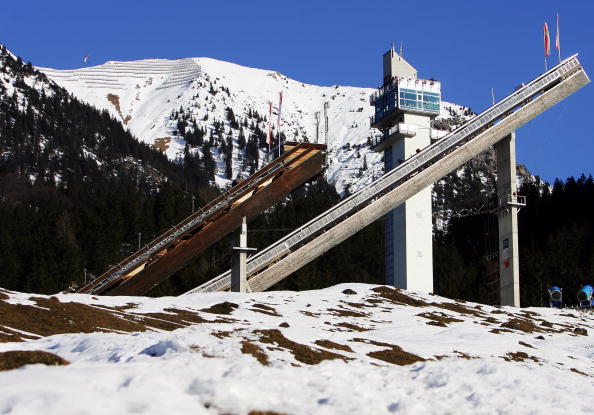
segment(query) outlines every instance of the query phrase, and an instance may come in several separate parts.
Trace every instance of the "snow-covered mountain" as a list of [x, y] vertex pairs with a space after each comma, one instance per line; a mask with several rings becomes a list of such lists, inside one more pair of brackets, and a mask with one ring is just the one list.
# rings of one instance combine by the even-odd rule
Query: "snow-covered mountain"
[[61, 294], [51, 297], [0, 290], [0, 411], [4, 414], [228, 414], [232, 415], [331, 414], [541, 414], [590, 413], [594, 354], [591, 337], [594, 326], [593, 314], [582, 310], [534, 308], [494, 307], [375, 285], [344, 284], [317, 291], [197, 294], [179, 297], [96, 297], [85, 295]]
[[[47, 76], [79, 98], [101, 109], [105, 109], [127, 126], [138, 139], [163, 149], [171, 160], [184, 157], [187, 142], [183, 135], [197, 129], [205, 132], [206, 138], [211, 137], [211, 151], [217, 165], [216, 178], [217, 184], [224, 185], [238, 174], [249, 175], [249, 169], [242, 137], [250, 138], [257, 131], [266, 132], [268, 127], [269, 102], [273, 102], [272, 125], [275, 136], [278, 113], [279, 91], [283, 93], [280, 132], [289, 140], [323, 142], [329, 145], [327, 178], [340, 192], [357, 190], [369, 183], [383, 171], [382, 155], [369, 151], [368, 139], [379, 132], [370, 128], [369, 119], [373, 111], [368, 99], [374, 89], [343, 86], [325, 87], [307, 84], [291, 79], [277, 72], [251, 68], [208, 58], [190, 58], [175, 60], [153, 59], [124, 62], [110, 61], [102, 65], [72, 70], [59, 70], [40, 68]], [[449, 119], [440, 125], [452, 127], [472, 113], [468, 108], [443, 102], [441, 119]], [[223, 142], [232, 136], [232, 173], [225, 169]], [[200, 156], [203, 151], [202, 145], [191, 145], [189, 151]], [[261, 164], [264, 155], [263, 146], [260, 141], [259, 159]]]

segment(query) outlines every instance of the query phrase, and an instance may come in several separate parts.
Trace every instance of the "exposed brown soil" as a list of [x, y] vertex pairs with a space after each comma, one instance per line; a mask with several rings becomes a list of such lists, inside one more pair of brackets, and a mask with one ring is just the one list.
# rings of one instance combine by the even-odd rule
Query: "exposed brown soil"
[[546, 330], [539, 327], [530, 321], [523, 319], [513, 318], [503, 323], [500, 326], [507, 329], [516, 330], [528, 333], [547, 331], [552, 331], [550, 330]]
[[477, 317], [481, 317], [485, 314], [469, 307], [462, 305], [458, 303], [434, 303], [433, 306], [466, 315], [471, 315]]
[[435, 326], [442, 327], [448, 327], [448, 325], [442, 322], [438, 321], [429, 321], [424, 324]]
[[281, 317], [281, 316], [277, 311], [276, 309], [270, 306], [256, 303], [251, 306], [259, 310], [253, 310], [253, 309], [250, 311], [255, 311], [264, 312], [269, 315], [274, 316]]
[[212, 335], [220, 339], [229, 337], [235, 332], [232, 330], [230, 331], [214, 331], [210, 333]]
[[135, 332], [148, 330], [145, 319], [139, 317], [137, 321], [129, 317], [127, 319], [104, 309], [77, 303], [62, 303], [55, 297], [47, 298], [33, 297], [29, 299], [37, 303], [38, 307], [20, 304], [9, 304], [0, 300], [0, 324], [8, 327], [42, 336], [67, 333], [86, 333], [112, 330], [126, 332]]
[[250, 355], [257, 359], [258, 362], [263, 365], [266, 366], [270, 365], [270, 362], [266, 353], [259, 346], [252, 343], [248, 341], [242, 341], [241, 344], [242, 345], [241, 349], [242, 353]]
[[378, 296], [384, 299], [396, 304], [401, 304], [413, 306], [418, 307], [423, 307], [429, 305], [426, 302], [412, 297], [405, 294], [399, 289], [385, 286], [380, 286], [371, 290], [378, 294]]
[[499, 329], [495, 328], [488, 331], [491, 333], [496, 334], [500, 334], [506, 332], [513, 332], [513, 330], [505, 329]]
[[[125, 308], [132, 308], [132, 304], [121, 307], [109, 307], [101, 305], [89, 305], [73, 302], [62, 302], [56, 297], [45, 298], [41, 297], [33, 297], [29, 298], [37, 305], [10, 304], [0, 299], [0, 342], [6, 342], [25, 341], [33, 338], [68, 333], [114, 332], [139, 332], [153, 329], [169, 331], [195, 324], [210, 322], [222, 323], [231, 322], [223, 318], [212, 321], [205, 320], [198, 313], [186, 310], [166, 309], [161, 313], [140, 313], [126, 312]], [[32, 334], [24, 334], [16, 330]]]
[[453, 352], [457, 354], [457, 357], [464, 359], [470, 360], [471, 359], [478, 359], [478, 357], [469, 355], [469, 354], [455, 350]]
[[[427, 323], [427, 324], [445, 327], [447, 327], [447, 324], [457, 322], [463, 322], [463, 320], [452, 317], [444, 313], [438, 312], [425, 312], [416, 315], [430, 320], [432, 321]], [[441, 324], [435, 324], [439, 322]]]
[[588, 336], [588, 334], [587, 329], [579, 327], [577, 327], [573, 329], [573, 333], [575, 334], [584, 336]]
[[157, 138], [154, 140], [153, 147], [157, 150], [163, 152], [165, 152], [169, 147], [168, 143], [169, 144], [172, 138], [168, 137], [165, 137], [161, 138]]
[[412, 364], [419, 361], [423, 361], [427, 360], [403, 350], [399, 346], [375, 341], [367, 339], [357, 338], [351, 340], [354, 341], [375, 345], [381, 347], [389, 347], [386, 349], [367, 353], [367, 356], [393, 364], [400, 365], [402, 366]]
[[319, 346], [329, 349], [341, 350], [344, 351], [349, 352], [353, 352], [353, 351], [350, 346], [336, 343], [329, 340], [316, 340], [314, 343]]
[[359, 331], [357, 332], [369, 331], [370, 329], [362, 327], [359, 326], [351, 323], [342, 322], [334, 325], [337, 326], [349, 329], [351, 331]]
[[276, 412], [270, 411], [251, 411], [247, 414], [250, 415], [284, 415], [284, 414]]
[[5, 300], [9, 299], [9, 297], [4, 291], [0, 289], [0, 300]]
[[118, 95], [112, 94], [111, 93], [107, 95], [107, 99], [115, 108], [117, 112], [123, 121], [124, 117], [123, 114], [122, 114]]
[[290, 327], [290, 325], [286, 322], [282, 322], [284, 323], [280, 323], [279, 326], [279, 327], [286, 328]]
[[342, 293], [348, 295], [355, 295], [358, 293], [353, 290], [348, 288], [344, 290], [343, 289]]
[[139, 314], [135, 313], [134, 315], [152, 317], [157, 319], [164, 320], [170, 322], [179, 324], [185, 326], [192, 324], [198, 324], [208, 322], [197, 313], [186, 310], [180, 310], [168, 308], [163, 310], [166, 313], [153, 313]]
[[37, 338], [40, 336], [29, 335], [9, 329], [10, 328], [0, 326], [0, 342], [19, 342]]
[[233, 311], [239, 307], [238, 305], [230, 302], [225, 301], [225, 302], [217, 304], [205, 309], [201, 309], [200, 311], [213, 314], [219, 314], [228, 315], [232, 313]]
[[522, 362], [526, 360], [531, 360], [535, 362], [539, 362], [539, 359], [533, 356], [531, 356], [524, 352], [511, 352], [509, 353], [508, 353], [504, 356], [502, 358], [507, 361], [511, 361]]
[[531, 348], [535, 349], [533, 348], [535, 347], [531, 345], [522, 341], [519, 341], [519, 344], [526, 347]]
[[310, 365], [315, 364], [319, 364], [321, 361], [337, 359], [348, 360], [345, 356], [319, 349], [315, 349], [311, 347], [298, 343], [288, 339], [277, 329], [271, 329], [267, 330], [260, 330], [253, 332], [260, 335], [260, 342], [268, 344], [274, 344], [282, 348], [289, 350], [297, 361]]
[[[124, 305], [120, 306], [116, 306], [112, 307], [113, 309], [121, 311], [126, 311], [137, 307], [138, 305], [138, 303], [127, 303]], [[96, 297], [95, 299], [97, 300]]]
[[12, 370], [30, 364], [42, 364], [52, 366], [68, 365], [69, 362], [54, 354], [42, 351], [9, 351], [0, 353], [0, 371]]
[[483, 321], [487, 323], [494, 324], [498, 324], [500, 321], [493, 317], [489, 316], [483, 319]]
[[570, 371], [586, 376], [589, 376], [586, 373], [582, 372], [579, 370], [575, 368], [571, 368]]
[[339, 309], [331, 308], [326, 311], [332, 312], [335, 315], [342, 317], [356, 317], [354, 318], [368, 317], [368, 314], [355, 311], [346, 309]]
[[[369, 307], [369, 306], [363, 303], [345, 302], [343, 302], [347, 305], [354, 308], [359, 308], [359, 309], [367, 307]], [[375, 308], [375, 305], [374, 306]]]

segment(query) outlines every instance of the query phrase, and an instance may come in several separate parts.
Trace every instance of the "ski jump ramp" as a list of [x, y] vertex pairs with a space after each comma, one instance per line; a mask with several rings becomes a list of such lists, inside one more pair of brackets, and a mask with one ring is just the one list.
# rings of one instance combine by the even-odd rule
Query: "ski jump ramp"
[[[247, 263], [248, 286], [251, 291], [263, 291], [302, 267], [384, 215], [423, 189], [437, 181], [543, 112], [591, 82], [575, 55], [568, 58], [476, 116], [458, 128], [413, 156], [366, 187], [350, 196], [249, 259]], [[227, 271], [187, 293], [222, 291], [229, 289], [231, 272]]]

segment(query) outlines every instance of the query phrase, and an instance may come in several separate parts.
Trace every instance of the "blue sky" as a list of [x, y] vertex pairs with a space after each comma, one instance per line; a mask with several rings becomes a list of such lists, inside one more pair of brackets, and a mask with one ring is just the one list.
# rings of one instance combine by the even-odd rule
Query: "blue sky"
[[[548, 20], [553, 39], [555, 14], [560, 13], [562, 57], [578, 52], [587, 72], [594, 76], [594, 0], [440, 1], [319, 1], [236, 1], [206, 2], [197, 0], [84, 2], [67, 0], [47, 1], [34, 0], [25, 2], [6, 2], [2, 6], [0, 41], [16, 54], [36, 65], [58, 68], [83, 67], [82, 56], [90, 54], [89, 64], [99, 64], [109, 60], [123, 60], [147, 58], [211, 57], [254, 67], [276, 70], [303, 82], [324, 85], [378, 86], [382, 78], [381, 56], [392, 43], [404, 43], [404, 55], [419, 71], [421, 78], [434, 77], [442, 82], [444, 99], [481, 111], [489, 105], [491, 87], [495, 89], [496, 98], [505, 96], [517, 85], [530, 79], [543, 71], [542, 24]], [[518, 162], [526, 164], [530, 171], [550, 181], [557, 177], [594, 173], [594, 84], [591, 84], [519, 130], [517, 136]], [[548, 64], [558, 62], [554, 48]]]

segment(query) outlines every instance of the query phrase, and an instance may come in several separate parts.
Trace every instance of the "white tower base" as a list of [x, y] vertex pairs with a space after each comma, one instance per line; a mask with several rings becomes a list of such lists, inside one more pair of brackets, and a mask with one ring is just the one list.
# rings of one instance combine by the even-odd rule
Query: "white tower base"
[[[432, 194], [430, 186], [414, 196], [388, 214], [386, 218], [386, 284], [400, 288], [414, 291], [433, 292], [432, 224]], [[412, 114], [403, 114], [403, 124], [416, 126], [416, 134], [411, 137], [401, 137], [394, 142], [392, 146], [385, 149], [384, 160], [386, 171], [388, 171], [430, 144], [430, 117]]]

